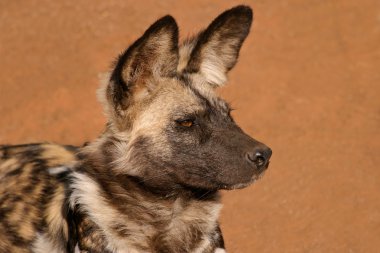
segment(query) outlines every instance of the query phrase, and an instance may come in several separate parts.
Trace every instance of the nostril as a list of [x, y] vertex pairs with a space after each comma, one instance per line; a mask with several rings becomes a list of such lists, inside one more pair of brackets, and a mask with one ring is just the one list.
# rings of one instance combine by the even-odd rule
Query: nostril
[[248, 153], [247, 156], [248, 160], [253, 163], [259, 168], [264, 167], [267, 162], [267, 160], [265, 156], [262, 152], [256, 152], [254, 153]]
[[254, 162], [258, 167], [261, 167], [265, 165], [266, 161], [265, 157], [260, 153], [258, 151], [256, 154], [256, 158]]

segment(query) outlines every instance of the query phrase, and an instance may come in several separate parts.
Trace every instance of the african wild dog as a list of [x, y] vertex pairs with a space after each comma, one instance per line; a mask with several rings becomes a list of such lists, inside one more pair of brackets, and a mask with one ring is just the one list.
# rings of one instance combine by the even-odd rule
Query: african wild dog
[[108, 123], [104, 132], [98, 139], [80, 148], [50, 144], [35, 144], [0, 147], [0, 252], [137, 252], [175, 253], [194, 252], [224, 252], [224, 243], [217, 219], [221, 207], [219, 190], [246, 187], [259, 177], [268, 166], [271, 150], [245, 134], [232, 120], [228, 104], [216, 96], [213, 89], [226, 83], [226, 74], [235, 64], [242, 44], [249, 32], [252, 20], [252, 10], [245, 6], [238, 6], [221, 14], [204, 31], [178, 45], [178, 27], [172, 16], [165, 16], [157, 21], [133, 44], [119, 57], [107, 82], [99, 94], [108, 116]]

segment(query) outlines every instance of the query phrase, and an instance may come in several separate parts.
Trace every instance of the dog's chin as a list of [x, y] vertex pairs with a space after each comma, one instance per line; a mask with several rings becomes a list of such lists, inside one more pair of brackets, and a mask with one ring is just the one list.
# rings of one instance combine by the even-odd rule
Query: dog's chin
[[264, 176], [265, 170], [264, 170], [257, 174], [254, 174], [249, 180], [245, 182], [241, 182], [234, 184], [221, 184], [219, 188], [219, 190], [229, 190], [242, 189], [247, 187], [254, 183], [260, 179]]
[[195, 180], [187, 181], [185, 184], [183, 180], [180, 184], [185, 188], [202, 190], [207, 191], [229, 190], [242, 189], [247, 187], [254, 183], [263, 177], [268, 167], [269, 163], [264, 167], [264, 168], [255, 172], [251, 177], [246, 179], [247, 180], [239, 180], [238, 182], [234, 182], [212, 181], [214, 182], [206, 181], [201, 181]]

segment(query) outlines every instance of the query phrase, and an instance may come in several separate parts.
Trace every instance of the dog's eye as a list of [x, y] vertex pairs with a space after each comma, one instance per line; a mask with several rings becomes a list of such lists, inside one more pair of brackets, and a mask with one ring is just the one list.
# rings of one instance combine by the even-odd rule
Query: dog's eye
[[177, 124], [183, 127], [192, 127], [194, 124], [194, 120], [188, 119], [184, 120], [177, 120]]

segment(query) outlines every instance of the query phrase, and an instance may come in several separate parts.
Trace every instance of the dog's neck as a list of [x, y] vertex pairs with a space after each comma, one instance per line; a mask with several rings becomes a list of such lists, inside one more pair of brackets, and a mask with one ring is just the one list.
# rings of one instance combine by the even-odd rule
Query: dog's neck
[[[97, 152], [96, 159], [87, 152], [82, 158], [81, 164], [73, 175], [71, 203], [85, 218], [86, 222], [79, 224], [78, 231], [82, 231], [81, 226], [91, 227], [91, 232], [99, 235], [92, 235], [88, 238], [104, 238], [96, 241], [100, 246], [112, 252], [118, 252], [122, 249], [134, 249], [138, 252], [192, 252], [198, 247], [215, 247], [216, 242], [212, 238], [218, 238], [218, 225], [217, 221], [221, 207], [219, 191], [198, 189], [183, 185], [173, 189], [162, 188], [145, 184], [141, 178], [125, 175], [114, 175], [107, 166], [105, 158], [100, 158]], [[90, 240], [84, 237], [82, 241]]]

